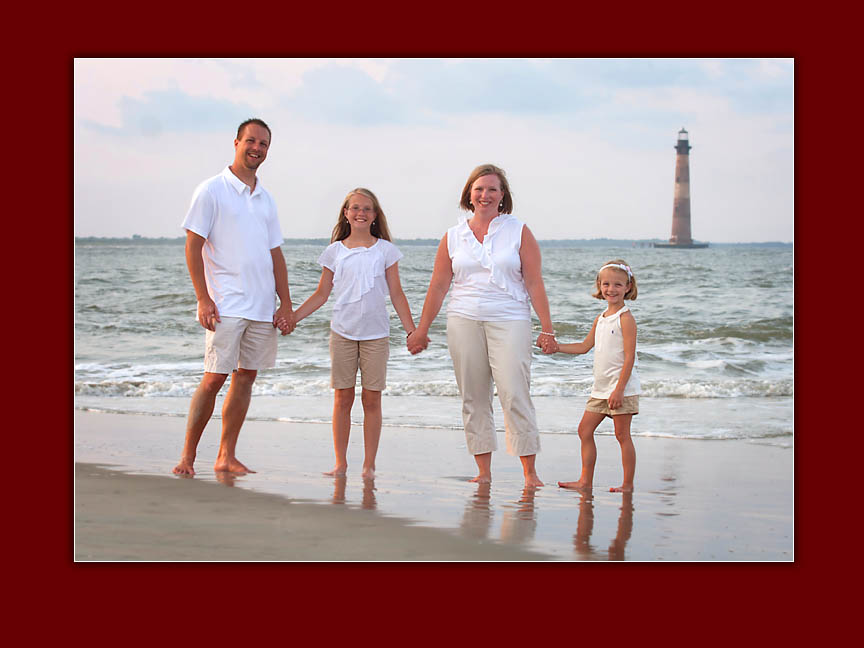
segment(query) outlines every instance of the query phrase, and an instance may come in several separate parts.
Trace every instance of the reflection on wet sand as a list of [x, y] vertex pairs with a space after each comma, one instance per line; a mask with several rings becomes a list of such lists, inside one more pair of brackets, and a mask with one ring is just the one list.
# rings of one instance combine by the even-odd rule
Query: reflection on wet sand
[[461, 534], [476, 539], [484, 539], [488, 537], [493, 514], [490, 504], [491, 483], [478, 483], [476, 492], [466, 503], [460, 527]]
[[377, 506], [377, 502], [375, 494], [375, 483], [374, 478], [365, 478], [363, 481], [363, 494], [361, 508], [368, 510], [374, 510]]
[[626, 544], [632, 534], [633, 522], [633, 511], [632, 492], [626, 492], [622, 494], [622, 502], [616, 535], [610, 544], [608, 551], [610, 560], [625, 560], [625, 550]]
[[515, 506], [508, 504], [503, 513], [501, 533], [501, 541], [512, 544], [526, 544], [531, 542], [534, 538], [537, 526], [534, 503], [537, 487], [524, 487], [522, 495]]
[[[573, 538], [574, 552], [582, 559], [590, 560], [603, 558], [602, 554], [595, 551], [590, 542], [595, 520], [594, 505], [594, 497], [590, 490], [580, 491], [579, 512], [576, 532]], [[622, 493], [622, 502], [618, 522], [616, 536], [611, 540], [608, 550], [608, 559], [618, 561], [626, 559], [625, 552], [626, 545], [632, 534], [633, 524], [633, 492], [629, 493]]]
[[230, 487], [234, 487], [238, 475], [229, 471], [215, 471], [215, 477], [216, 481], [226, 486]]
[[[500, 536], [501, 541], [508, 544], [525, 545], [533, 541], [537, 525], [535, 509], [535, 500], [536, 488], [525, 487], [518, 501], [504, 506]], [[494, 515], [494, 510], [491, 500], [491, 483], [478, 483], [474, 493], [466, 503], [460, 526], [461, 535], [477, 539], [486, 539], [490, 537]]]
[[577, 524], [577, 529], [573, 539], [574, 550], [581, 558], [588, 559], [593, 558], [593, 549], [590, 543], [590, 539], [593, 529], [594, 522], [593, 499], [593, 495], [589, 490], [584, 492], [580, 492], [579, 513]]
[[334, 476], [334, 492], [332, 498], [333, 504], [345, 504], [345, 493], [347, 481], [347, 475]]
[[[362, 493], [361, 508], [368, 510], [373, 510], [377, 507], [375, 480], [374, 479], [363, 479], [363, 486]], [[332, 504], [342, 505], [346, 504], [346, 495], [347, 475], [334, 476], [334, 489], [332, 499]]]

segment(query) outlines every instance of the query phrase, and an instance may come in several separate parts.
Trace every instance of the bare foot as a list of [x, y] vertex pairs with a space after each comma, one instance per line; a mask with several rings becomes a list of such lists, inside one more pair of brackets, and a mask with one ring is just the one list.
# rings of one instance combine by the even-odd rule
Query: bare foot
[[361, 475], [364, 480], [371, 479], [375, 479], [375, 472], [374, 467], [368, 468], [364, 467], [362, 471]]
[[491, 474], [482, 473], [474, 478], [469, 480], [470, 483], [481, 483], [485, 484], [487, 483], [491, 483]]
[[217, 461], [214, 465], [214, 471], [220, 472], [221, 471], [239, 474], [255, 473], [256, 472], [243, 465], [237, 458], [226, 460], [221, 460], [217, 459]]
[[580, 479], [579, 481], [563, 482], [559, 481], [557, 485], [561, 488], [573, 490], [592, 490], [592, 483], [587, 483]]
[[337, 465], [330, 471], [325, 472], [321, 473], [325, 476], [336, 477], [345, 477], [347, 470], [347, 465], [341, 466]]
[[609, 492], [613, 492], [632, 493], [634, 489], [633, 484], [623, 484], [618, 487], [612, 487]]
[[179, 475], [187, 475], [191, 476], [195, 474], [193, 466], [194, 459], [181, 459], [177, 466], [173, 467], [173, 473]]
[[540, 487], [544, 486], [544, 484], [535, 473], [532, 475], [525, 475], [525, 487], [531, 488], [532, 487]]

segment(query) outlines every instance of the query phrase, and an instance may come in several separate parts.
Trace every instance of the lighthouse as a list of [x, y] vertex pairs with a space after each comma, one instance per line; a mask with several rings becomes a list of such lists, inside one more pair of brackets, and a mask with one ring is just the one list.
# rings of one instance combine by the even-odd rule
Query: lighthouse
[[672, 229], [669, 243], [655, 243], [655, 247], [668, 248], [702, 248], [707, 247], [706, 243], [694, 243], [691, 234], [689, 158], [689, 150], [691, 149], [688, 132], [682, 127], [678, 134], [677, 142], [675, 147], [676, 152], [675, 178], [673, 208]]

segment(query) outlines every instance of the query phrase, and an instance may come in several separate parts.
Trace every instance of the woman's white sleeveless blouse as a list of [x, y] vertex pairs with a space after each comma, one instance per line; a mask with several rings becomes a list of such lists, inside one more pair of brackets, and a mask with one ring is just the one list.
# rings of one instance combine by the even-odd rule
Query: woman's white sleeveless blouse
[[489, 321], [530, 320], [530, 300], [523, 281], [520, 253], [523, 223], [511, 215], [503, 213], [492, 220], [482, 243], [473, 234], [465, 218], [447, 231], [447, 244], [453, 272], [453, 283], [446, 312], [474, 320]]
[[[594, 357], [593, 374], [595, 379], [590, 397], [605, 399], [609, 397], [617, 385], [624, 362], [624, 352], [623, 337], [621, 333], [620, 318], [622, 314], [630, 310], [628, 306], [624, 306], [616, 313], [607, 317], [599, 316], [595, 330]], [[638, 361], [638, 356], [634, 361], [633, 369], [623, 392], [623, 396], [640, 395], [641, 386], [637, 371]]]
[[364, 247], [348, 248], [340, 241], [330, 244], [317, 260], [319, 264], [333, 271], [333, 311], [330, 328], [341, 336], [353, 340], [367, 340], [388, 337], [390, 332], [389, 313], [386, 302], [389, 292], [385, 274], [386, 270], [403, 256], [396, 246], [384, 239], [380, 239], [369, 248]]

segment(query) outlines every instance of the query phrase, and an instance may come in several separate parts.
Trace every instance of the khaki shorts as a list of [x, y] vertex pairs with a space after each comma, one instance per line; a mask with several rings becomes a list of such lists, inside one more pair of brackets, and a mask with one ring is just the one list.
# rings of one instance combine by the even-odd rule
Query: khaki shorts
[[358, 368], [361, 374], [361, 384], [363, 388], [373, 391], [383, 391], [386, 387], [386, 380], [387, 362], [389, 358], [389, 337], [369, 340], [353, 340], [345, 338], [331, 330], [329, 346], [331, 361], [331, 387], [335, 389], [355, 388]]
[[253, 370], [272, 368], [275, 364], [277, 349], [277, 331], [271, 322], [254, 321], [243, 318], [221, 316], [221, 321], [215, 323], [215, 331], [207, 330], [205, 338], [205, 372], [224, 374], [229, 374], [238, 368]]
[[639, 395], [623, 396], [621, 406], [614, 410], [610, 410], [607, 399], [594, 398], [590, 397], [584, 409], [588, 411], [604, 414], [609, 417], [617, 415], [627, 414], [638, 415], [639, 407]]

